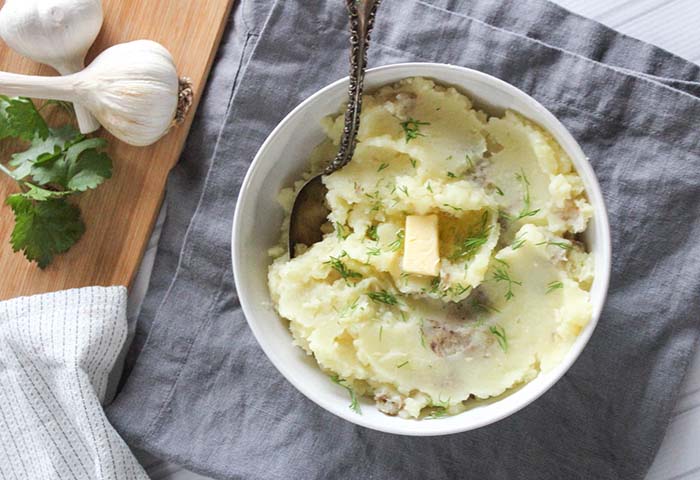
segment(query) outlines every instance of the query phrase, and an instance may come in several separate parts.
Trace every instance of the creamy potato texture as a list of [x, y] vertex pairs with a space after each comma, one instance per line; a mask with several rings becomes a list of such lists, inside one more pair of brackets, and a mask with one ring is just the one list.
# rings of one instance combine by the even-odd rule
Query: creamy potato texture
[[[283, 227], [282, 244], [270, 252], [274, 259], [269, 269], [269, 288], [277, 311], [288, 321], [294, 340], [330, 375], [336, 375], [360, 394], [373, 397], [381, 410], [388, 414], [419, 418], [457, 413], [468, 407], [470, 399], [498, 396], [557, 364], [591, 317], [589, 294], [593, 269], [591, 256], [576, 238], [586, 227], [592, 211], [571, 161], [549, 134], [513, 111], [492, 117], [474, 108], [467, 96], [423, 78], [410, 78], [365, 96], [358, 144], [352, 161], [344, 168], [324, 178], [330, 215], [324, 240], [301, 249], [292, 261], [284, 249], [288, 219]], [[431, 276], [403, 271], [406, 217], [434, 215], [438, 218], [439, 275]], [[334, 157], [342, 128], [342, 114], [323, 120], [328, 139], [315, 149], [311, 159], [312, 171]], [[298, 183], [280, 193], [281, 202], [289, 213]]]

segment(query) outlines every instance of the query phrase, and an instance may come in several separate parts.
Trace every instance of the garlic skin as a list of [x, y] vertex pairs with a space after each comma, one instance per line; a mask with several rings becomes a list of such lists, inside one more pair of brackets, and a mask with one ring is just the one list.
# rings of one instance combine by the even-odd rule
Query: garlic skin
[[[63, 76], [83, 70], [85, 55], [95, 40], [103, 24], [103, 12], [101, 0], [6, 0], [4, 6], [0, 12], [0, 36], [13, 50], [30, 59], [51, 66]], [[101, 127], [93, 116], [77, 103], [75, 109], [81, 133], [90, 133]]]
[[0, 72], [0, 93], [12, 96], [63, 100], [81, 104], [89, 110], [109, 132], [121, 140], [135, 146], [144, 146], [152, 144], [166, 134], [174, 122], [179, 100], [179, 80], [174, 62], [169, 51], [156, 42], [144, 39], [112, 46], [103, 52], [88, 66], [80, 72], [61, 77], [44, 77]]

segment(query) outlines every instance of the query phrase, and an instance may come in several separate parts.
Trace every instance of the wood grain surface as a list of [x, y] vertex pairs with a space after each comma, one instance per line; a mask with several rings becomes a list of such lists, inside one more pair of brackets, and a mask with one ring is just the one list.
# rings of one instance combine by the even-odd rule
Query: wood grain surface
[[[109, 152], [114, 162], [114, 176], [96, 190], [79, 196], [77, 201], [82, 211], [87, 233], [68, 253], [57, 256], [52, 264], [44, 270], [27, 261], [21, 253], [13, 253], [8, 240], [14, 224], [11, 209], [3, 204], [0, 208], [0, 299], [90, 285], [129, 285], [137, 270], [162, 200], [167, 175], [181, 153], [194, 113], [194, 108], [185, 122], [153, 146], [143, 148], [131, 147], [115, 139], [102, 130], [96, 133], [110, 140]], [[117, 43], [138, 39], [152, 39], [164, 45], [173, 54], [180, 75], [190, 77], [194, 86], [196, 107], [231, 7], [233, 0], [103, 0], [105, 20], [102, 30], [88, 57], [88, 61], [104, 49]], [[24, 58], [13, 52], [0, 40], [0, 70], [19, 73], [55, 75], [54, 71]], [[0, 201], [17, 190], [16, 184], [4, 176], [0, 180]], [[0, 161], [7, 162], [7, 152], [0, 151]]]

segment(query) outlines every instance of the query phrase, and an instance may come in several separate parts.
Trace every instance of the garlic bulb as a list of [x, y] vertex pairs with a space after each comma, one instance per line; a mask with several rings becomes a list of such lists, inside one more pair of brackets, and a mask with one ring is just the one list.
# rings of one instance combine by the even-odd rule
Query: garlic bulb
[[[6, 0], [4, 6], [0, 12], [0, 36], [15, 51], [32, 60], [49, 65], [63, 75], [72, 74], [83, 69], [85, 56], [100, 31], [103, 21], [103, 13], [101, 0]], [[96, 119], [80, 105], [76, 103], [75, 110], [81, 132], [88, 133], [97, 130], [100, 126]]]
[[0, 93], [8, 95], [21, 95], [36, 98], [50, 98], [78, 103], [86, 107], [110, 133], [124, 142], [137, 146], [150, 145], [166, 134], [175, 119], [179, 100], [179, 80], [172, 57], [166, 48], [155, 42], [147, 40], [139, 40], [112, 46], [103, 52], [85, 69], [77, 73], [61, 77], [45, 77], [0, 73]]

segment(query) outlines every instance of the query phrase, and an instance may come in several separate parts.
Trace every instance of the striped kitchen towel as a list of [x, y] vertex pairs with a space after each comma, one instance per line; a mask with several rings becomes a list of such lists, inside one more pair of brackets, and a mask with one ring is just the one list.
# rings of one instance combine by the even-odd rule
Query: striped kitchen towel
[[126, 291], [124, 287], [89, 287], [0, 302], [0, 479], [91, 479], [148, 479], [147, 475], [132, 455], [128, 447], [106, 420], [102, 407], [108, 395], [108, 379], [127, 338]]

